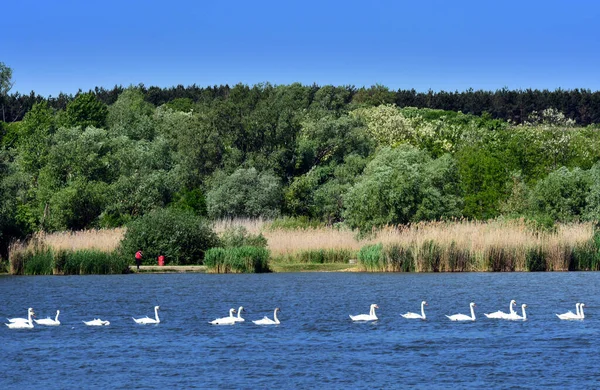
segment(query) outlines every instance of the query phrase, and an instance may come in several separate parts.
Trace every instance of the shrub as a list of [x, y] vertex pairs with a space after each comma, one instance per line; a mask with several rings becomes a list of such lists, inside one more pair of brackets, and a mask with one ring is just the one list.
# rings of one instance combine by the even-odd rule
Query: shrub
[[242, 247], [224, 248], [215, 248], [209, 249], [206, 253], [204, 264], [208, 267], [209, 272], [220, 273], [256, 273], [269, 272], [268, 264], [269, 252], [267, 249], [259, 247], [243, 246]]
[[133, 221], [127, 226], [127, 230], [121, 243], [121, 254], [129, 257], [133, 262], [135, 252], [140, 249], [144, 251], [143, 264], [156, 264], [156, 258], [160, 255], [164, 255], [169, 263], [176, 264], [201, 264], [206, 250], [218, 245], [218, 238], [203, 218], [197, 216], [191, 211], [172, 209], [161, 209], [149, 213], [138, 219]]

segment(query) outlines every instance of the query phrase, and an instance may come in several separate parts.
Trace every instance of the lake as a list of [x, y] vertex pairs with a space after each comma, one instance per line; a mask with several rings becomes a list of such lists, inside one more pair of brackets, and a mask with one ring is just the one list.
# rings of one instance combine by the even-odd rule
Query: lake
[[[0, 389], [28, 387], [69, 388], [351, 388], [418, 387], [427, 388], [514, 387], [597, 388], [600, 380], [599, 315], [600, 273], [574, 272], [570, 273], [480, 273], [416, 274], [316, 273], [218, 275], [208, 274], [144, 274], [101, 276], [0, 276], [0, 317], [26, 317], [28, 307], [33, 307], [38, 318], [53, 317], [59, 308], [61, 326], [18, 330], [0, 327]], [[487, 319], [482, 313], [507, 310], [511, 298], [528, 305], [528, 320], [518, 322]], [[208, 321], [228, 315], [228, 309], [244, 305], [246, 322], [232, 326], [211, 326]], [[585, 321], [560, 321], [555, 314], [575, 310], [575, 302], [586, 302]], [[379, 304], [377, 323], [353, 323], [347, 315], [368, 313], [370, 303]], [[450, 322], [445, 314], [468, 313], [471, 301], [476, 302], [477, 321], [470, 323]], [[256, 326], [250, 321], [271, 316], [275, 307], [281, 307], [280, 326]], [[137, 325], [131, 317], [154, 316], [153, 306], [160, 305], [160, 325]], [[420, 301], [427, 300], [427, 321], [403, 319], [400, 313], [420, 311]], [[99, 317], [112, 323], [108, 327], [87, 327], [81, 322]]]

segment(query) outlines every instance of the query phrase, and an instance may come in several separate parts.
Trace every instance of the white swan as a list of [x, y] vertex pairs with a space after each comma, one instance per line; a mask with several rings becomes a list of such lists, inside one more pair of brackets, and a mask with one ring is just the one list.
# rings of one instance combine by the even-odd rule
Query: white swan
[[217, 325], [231, 325], [235, 324], [236, 320], [236, 316], [235, 318], [234, 315], [237, 311], [233, 308], [231, 308], [229, 312], [229, 316], [227, 317], [218, 318], [210, 322], [210, 324]]
[[509, 312], [508, 314], [503, 312], [504, 311], [498, 311], [491, 313], [488, 314], [484, 313], [484, 314], [487, 318], [496, 319], [508, 319], [508, 317], [513, 316], [517, 313], [513, 310], [513, 305], [517, 305], [515, 300], [511, 300], [509, 306]]
[[254, 324], [259, 325], [279, 325], [280, 323], [279, 318], [278, 320], [277, 314], [280, 310], [279, 308], [275, 308], [274, 313], [274, 319], [272, 320], [265, 316], [264, 318], [260, 320], [252, 321]]
[[583, 319], [581, 316], [580, 309], [581, 303], [576, 303], [576, 312], [575, 314], [570, 311], [567, 312], [562, 314], [556, 314], [559, 319], [564, 320], [574, 320]]
[[235, 322], [245, 322], [245, 319], [241, 317], [241, 312], [245, 310], [242, 306], [240, 306], [237, 312], [237, 317], [235, 317]]
[[580, 303], [579, 309], [580, 307], [579, 318], [577, 318], [581, 320], [585, 319], [585, 317], [583, 309], [585, 305], [584, 303]]
[[36, 324], [41, 325], [52, 326], [56, 326], [60, 325], [60, 321], [58, 319], [60, 312], [60, 310], [57, 310], [55, 319], [53, 319], [49, 317], [45, 319], [35, 320], [34, 320]]
[[474, 311], [474, 307], [477, 305], [473, 302], [470, 303], [471, 316], [469, 316], [462, 314], [457, 314], [449, 316], [447, 314], [446, 317], [448, 318], [452, 321], [475, 321], [476, 319]]
[[510, 315], [505, 319], [512, 320], [521, 320], [526, 321], [527, 319], [525, 308], [527, 307], [526, 303], [521, 305], [522, 309], [522, 314], [521, 316], [516, 313]]
[[102, 320], [98, 318], [90, 321], [82, 321], [85, 325], [90, 326], [106, 326], [110, 325], [110, 322], [108, 321]]
[[375, 311], [376, 307], [377, 309], [379, 308], [377, 304], [371, 304], [370, 306], [370, 310], [369, 314], [365, 314], [357, 315], [354, 316], [350, 315], [350, 318], [354, 321], [374, 321], [378, 320], [378, 318], [375, 313]]
[[407, 312], [406, 314], [402, 314], [400, 315], [404, 318], [411, 319], [419, 319], [426, 320], [426, 316], [424, 310], [424, 305], [428, 305], [426, 301], [422, 301], [421, 304], [421, 314], [416, 313], [412, 312]]
[[32, 308], [28, 308], [28, 316], [27, 320], [20, 318], [13, 318], [12, 321], [9, 318], [9, 323], [5, 324], [8, 328], [13, 329], [30, 329], [34, 327], [32, 322], [32, 318], [35, 314]]
[[138, 318], [138, 319], [132, 317], [134, 321], [138, 324], [159, 324], [160, 320], [158, 314], [159, 306], [155, 306], [154, 309], [155, 313], [155, 317], [154, 319], [150, 318], [147, 316], [142, 318]]
[[28, 308], [28, 317], [26, 318], [7, 318], [7, 319], [9, 323], [26, 322], [30, 321], [32, 316], [36, 315], [35, 314], [32, 308]]

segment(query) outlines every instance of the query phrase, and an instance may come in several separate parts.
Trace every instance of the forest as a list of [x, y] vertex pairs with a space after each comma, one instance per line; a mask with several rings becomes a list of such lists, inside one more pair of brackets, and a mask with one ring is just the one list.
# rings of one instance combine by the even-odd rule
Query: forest
[[598, 221], [600, 212], [600, 93], [584, 90], [435, 92], [393, 91], [380, 84], [366, 89], [349, 86], [281, 85], [264, 84], [252, 85], [159, 88], [140, 85], [49, 97], [1, 93], [0, 236], [3, 257], [10, 241], [39, 231], [50, 232], [127, 226], [147, 214], [168, 209], [213, 220], [237, 218], [296, 218], [363, 231], [379, 227], [428, 221], [522, 219], [551, 229], [555, 222]]

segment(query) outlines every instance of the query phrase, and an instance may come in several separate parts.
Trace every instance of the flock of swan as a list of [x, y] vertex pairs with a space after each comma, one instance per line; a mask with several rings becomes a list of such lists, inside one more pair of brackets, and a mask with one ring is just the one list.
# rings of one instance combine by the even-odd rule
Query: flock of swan
[[[53, 319], [49, 317], [47, 318], [38, 320], [33, 318], [35, 315], [33, 308], [29, 308], [27, 318], [9, 318], [5, 325], [11, 329], [32, 329], [34, 326], [34, 322], [38, 325], [53, 326], [57, 326], [61, 324], [58, 318], [61, 310], [57, 310], [56, 317]], [[241, 305], [237, 311], [238, 316], [234, 316], [236, 310], [232, 308], [229, 312], [229, 316], [213, 320], [209, 324], [218, 325], [230, 325], [246, 321], [240, 316], [244, 309]], [[132, 318], [135, 323], [143, 325], [154, 324], [160, 324], [160, 319], [158, 314], [159, 306], [155, 306], [154, 311], [155, 317], [151, 318], [147, 316], [139, 318]], [[257, 325], [276, 325], [281, 324], [276, 314], [281, 310], [275, 307], [273, 320], [267, 317], [251, 322]], [[89, 321], [81, 321], [88, 326], [106, 326], [110, 325], [110, 321], [97, 318]]]
[[[489, 314], [483, 313], [487, 318], [494, 319], [500, 319], [518, 321], [523, 321], [527, 320], [526, 309], [528, 305], [524, 304], [521, 305], [522, 312], [520, 316], [513, 308], [516, 304], [516, 300], [511, 300], [509, 304], [509, 313], [498, 311]], [[584, 303], [576, 303], [576, 313], [569, 311], [565, 313], [555, 315], [561, 320], [585, 320], [585, 315], [583, 311]], [[351, 321], [374, 321], [379, 320], [374, 310], [379, 308], [377, 304], [371, 304], [369, 314], [350, 315]], [[470, 315], [461, 314], [445, 315], [450, 321], [475, 321], [476, 319], [474, 308], [477, 305], [473, 302], [470, 303]], [[426, 320], [426, 316], [424, 307], [428, 305], [426, 301], [421, 301], [421, 314], [410, 312], [400, 315], [404, 318], [409, 319], [415, 319]]]
[[[57, 326], [61, 324], [58, 318], [61, 310], [57, 310], [55, 318], [33, 319], [35, 314], [32, 308], [29, 308], [27, 318], [10, 318], [5, 325], [11, 329], [30, 329], [34, 327], [34, 321], [37, 325], [52, 326]], [[521, 304], [521, 315], [514, 310], [517, 301], [511, 300], [509, 304], [509, 312], [498, 311], [491, 313], [483, 313], [487, 318], [520, 321], [527, 321], [526, 304]], [[213, 325], [232, 325], [246, 321], [241, 316], [244, 309], [241, 305], [238, 310], [231, 308], [228, 316], [216, 319], [208, 323]], [[576, 313], [569, 311], [565, 313], [555, 315], [561, 320], [585, 320], [585, 315], [583, 310], [585, 303], [576, 303]], [[379, 320], [374, 310], [380, 307], [376, 304], [371, 304], [369, 314], [350, 315], [350, 319], [357, 322], [374, 321]], [[475, 321], [476, 319], [474, 308], [477, 304], [470, 302], [470, 315], [461, 314], [445, 315], [450, 321]], [[154, 311], [155, 317], [151, 318], [147, 316], [139, 318], [132, 318], [135, 323], [143, 325], [160, 323], [160, 319], [158, 314], [159, 306], [155, 306]], [[281, 309], [275, 308], [272, 320], [266, 316], [262, 319], [251, 321], [257, 325], [279, 325], [280, 323], [277, 314]], [[426, 301], [421, 301], [421, 313], [409, 312], [400, 315], [404, 318], [426, 320], [425, 307], [428, 305]], [[81, 321], [88, 326], [108, 326], [111, 322], [98, 318], [88, 321]]]

